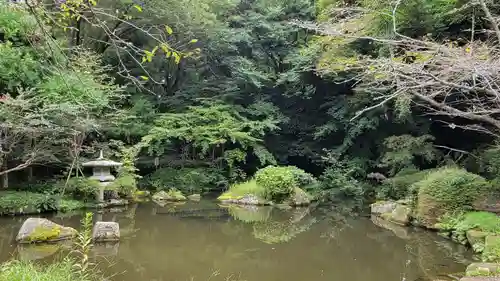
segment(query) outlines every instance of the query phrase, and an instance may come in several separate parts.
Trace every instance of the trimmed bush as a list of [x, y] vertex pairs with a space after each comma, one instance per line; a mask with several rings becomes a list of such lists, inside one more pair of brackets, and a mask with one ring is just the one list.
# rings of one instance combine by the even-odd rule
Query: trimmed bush
[[290, 167], [282, 167], [268, 166], [268, 167], [261, 169], [256, 173], [255, 177], [257, 185], [261, 186], [265, 189], [266, 195], [265, 194], [266, 199], [271, 200], [275, 202], [282, 202], [290, 196], [293, 192], [295, 187], [299, 187], [295, 177], [295, 174]]
[[[100, 188], [100, 184], [98, 181], [83, 177], [78, 178], [71, 178], [68, 182], [66, 187], [66, 191], [71, 194], [74, 198], [86, 200], [94, 200], [96, 195]], [[63, 185], [65, 183], [60, 183]]]
[[452, 167], [446, 167], [430, 173], [422, 180], [414, 184], [412, 188], [418, 191], [417, 214], [417, 218], [422, 225], [430, 228], [434, 228], [434, 226], [443, 215], [449, 212], [453, 212], [471, 209], [474, 202], [486, 194], [491, 190], [491, 185], [482, 177], [478, 175], [470, 173], [463, 169]]
[[109, 188], [114, 189], [121, 195], [128, 196], [132, 196], [137, 189], [137, 182], [135, 174], [125, 173], [120, 175], [119, 175]]

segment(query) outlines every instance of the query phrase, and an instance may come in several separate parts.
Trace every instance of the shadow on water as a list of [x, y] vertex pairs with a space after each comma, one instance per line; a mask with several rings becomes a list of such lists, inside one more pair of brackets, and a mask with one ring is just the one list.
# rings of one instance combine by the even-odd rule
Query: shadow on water
[[[99, 262], [101, 269], [115, 281], [157, 280], [180, 281], [203, 280], [292, 281], [312, 280], [345, 281], [431, 281], [435, 279], [449, 280], [446, 275], [463, 271], [470, 258], [469, 253], [462, 247], [441, 238], [433, 233], [387, 224], [381, 221], [360, 216], [360, 206], [344, 204], [326, 207], [313, 206], [306, 208], [283, 209], [272, 207], [221, 205], [214, 201], [203, 201], [164, 204], [146, 203], [94, 214], [96, 220], [120, 222], [122, 237], [120, 243], [95, 245], [91, 256]], [[72, 245], [66, 243], [60, 244], [18, 246], [13, 243], [17, 231], [25, 218], [5, 218], [0, 218], [0, 259], [7, 260], [13, 255], [26, 260], [50, 261], [66, 255]], [[82, 212], [50, 216], [51, 220], [69, 226], [78, 227]]]

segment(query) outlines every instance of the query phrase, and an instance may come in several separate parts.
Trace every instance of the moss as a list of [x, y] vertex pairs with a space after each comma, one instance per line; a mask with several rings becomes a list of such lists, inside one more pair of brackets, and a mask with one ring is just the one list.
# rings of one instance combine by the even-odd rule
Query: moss
[[244, 198], [242, 197], [244, 196], [237, 195], [230, 191], [227, 191], [218, 197], [217, 199], [221, 201], [228, 200], [236, 200]]
[[61, 231], [61, 227], [57, 226], [55, 226], [51, 228], [47, 228], [42, 226], [37, 226], [33, 231], [28, 237], [28, 240], [32, 242], [43, 241], [49, 241], [56, 240], [60, 237]]

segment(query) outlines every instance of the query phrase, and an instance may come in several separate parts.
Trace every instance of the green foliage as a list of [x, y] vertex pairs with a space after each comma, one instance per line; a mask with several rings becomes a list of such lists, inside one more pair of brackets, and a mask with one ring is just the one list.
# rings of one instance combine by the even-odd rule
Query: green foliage
[[393, 136], [389, 137], [384, 140], [384, 146], [385, 152], [382, 157], [380, 166], [383, 167], [389, 168], [391, 175], [392, 175], [404, 168], [413, 167], [415, 158], [418, 157], [428, 163], [437, 159], [437, 151], [433, 146], [432, 142], [434, 139], [431, 135], [426, 135], [418, 137], [414, 137], [410, 135], [401, 135], [399, 136]]
[[30, 210], [34, 211], [39, 210], [39, 212], [53, 211], [57, 209], [57, 200], [54, 196], [45, 194], [26, 192], [5, 191], [0, 193], [0, 213], [10, 214], [11, 213], [16, 213], [23, 209], [27, 211]]
[[426, 170], [420, 171], [412, 169], [407, 169], [401, 171], [394, 176], [383, 181], [382, 185], [377, 189], [377, 198], [384, 199], [392, 199], [397, 200], [406, 198], [411, 197], [412, 193], [412, 185], [417, 182], [422, 180], [433, 170]]
[[2, 2], [0, 5], [0, 34], [3, 34], [4, 40], [14, 40], [24, 39], [38, 28], [35, 18], [31, 15], [25, 9], [21, 7], [14, 7], [9, 4], [9, 2]]
[[0, 281], [23, 281], [27, 280], [48, 281], [90, 281], [86, 277], [82, 276], [75, 270], [73, 261], [69, 259], [65, 259], [65, 260], [47, 265], [41, 265], [26, 261], [12, 261], [5, 263], [0, 266]]
[[61, 212], [68, 212], [85, 208], [87, 205], [83, 202], [78, 200], [62, 198], [58, 202], [57, 210]]
[[471, 209], [474, 202], [488, 193], [491, 189], [491, 185], [483, 177], [468, 172], [462, 169], [454, 167], [445, 167], [429, 173], [424, 179], [414, 184], [415, 190], [418, 190], [418, 197], [417, 218], [427, 225], [433, 225], [437, 219], [444, 215], [445, 213]]
[[363, 187], [361, 183], [352, 177], [346, 174], [345, 170], [337, 167], [332, 166], [326, 169], [320, 178], [321, 182], [319, 186], [320, 190], [319, 195], [325, 200], [333, 200], [341, 198], [352, 198], [359, 199], [363, 197], [364, 193]]
[[34, 87], [40, 82], [41, 78], [42, 64], [38, 61], [40, 60], [32, 49], [28, 47], [22, 47], [14, 46], [12, 42], [2, 43], [0, 41], [0, 89], [9, 91], [13, 91], [17, 88], [22, 87]]
[[257, 185], [261, 186], [265, 189], [266, 193], [265, 198], [274, 202], [282, 202], [292, 194], [294, 190], [294, 188], [298, 186], [298, 182], [296, 180], [297, 168], [268, 166], [264, 168], [257, 171], [255, 178]]
[[228, 192], [222, 194], [220, 198], [231, 197], [239, 197], [250, 194], [255, 195], [261, 198], [265, 198], [268, 194], [265, 188], [261, 185], [257, 184], [257, 181], [253, 179], [245, 182], [241, 183], [234, 184], [230, 186]]
[[[155, 121], [155, 125], [146, 136], [142, 139], [142, 147], [147, 147], [150, 154], [155, 154], [160, 155], [164, 152], [165, 148], [171, 146], [174, 142], [179, 141], [190, 147], [196, 151], [196, 157], [202, 158], [212, 156], [216, 153], [224, 152], [223, 145], [228, 145], [235, 144], [245, 150], [251, 148], [260, 144], [262, 138], [266, 132], [278, 130], [277, 123], [280, 121], [275, 119], [252, 120], [236, 111], [234, 107], [227, 105], [210, 105], [206, 106], [195, 106], [189, 107], [187, 112], [179, 113], [169, 113], [161, 114]], [[228, 158], [232, 166], [235, 160], [244, 160], [240, 157], [234, 158]]]
[[100, 188], [100, 183], [96, 180], [91, 179], [83, 177], [76, 178], [70, 178], [66, 184], [65, 190], [75, 198], [87, 200], [91, 200], [95, 199], [96, 195]]
[[216, 188], [224, 187], [228, 185], [227, 178], [224, 176], [223, 171], [217, 168], [207, 167], [205, 168], [182, 168], [178, 169], [172, 168], [160, 168], [146, 178], [147, 184], [157, 190], [165, 190], [173, 187], [187, 194], [198, 193]]

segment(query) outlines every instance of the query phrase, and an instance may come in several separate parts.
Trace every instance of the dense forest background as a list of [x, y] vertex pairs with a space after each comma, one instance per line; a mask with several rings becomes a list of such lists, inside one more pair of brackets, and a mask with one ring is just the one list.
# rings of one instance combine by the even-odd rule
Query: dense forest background
[[391, 179], [446, 165], [460, 166], [494, 180], [500, 168], [500, 148], [497, 144], [500, 128], [499, 44], [500, 32], [498, 28], [500, 5], [492, 1], [438, 0], [350, 0], [182, 0], [65, 0], [53, 2], [27, 2], [1, 3], [0, 8], [0, 170], [3, 187], [24, 185], [46, 179], [84, 173], [80, 162], [97, 157], [101, 148], [107, 157], [130, 163], [130, 169], [142, 176], [136, 180], [142, 188], [174, 187], [190, 193], [225, 189], [231, 183], [243, 180], [267, 165], [294, 165], [322, 179], [321, 189], [329, 195], [402, 197]]

